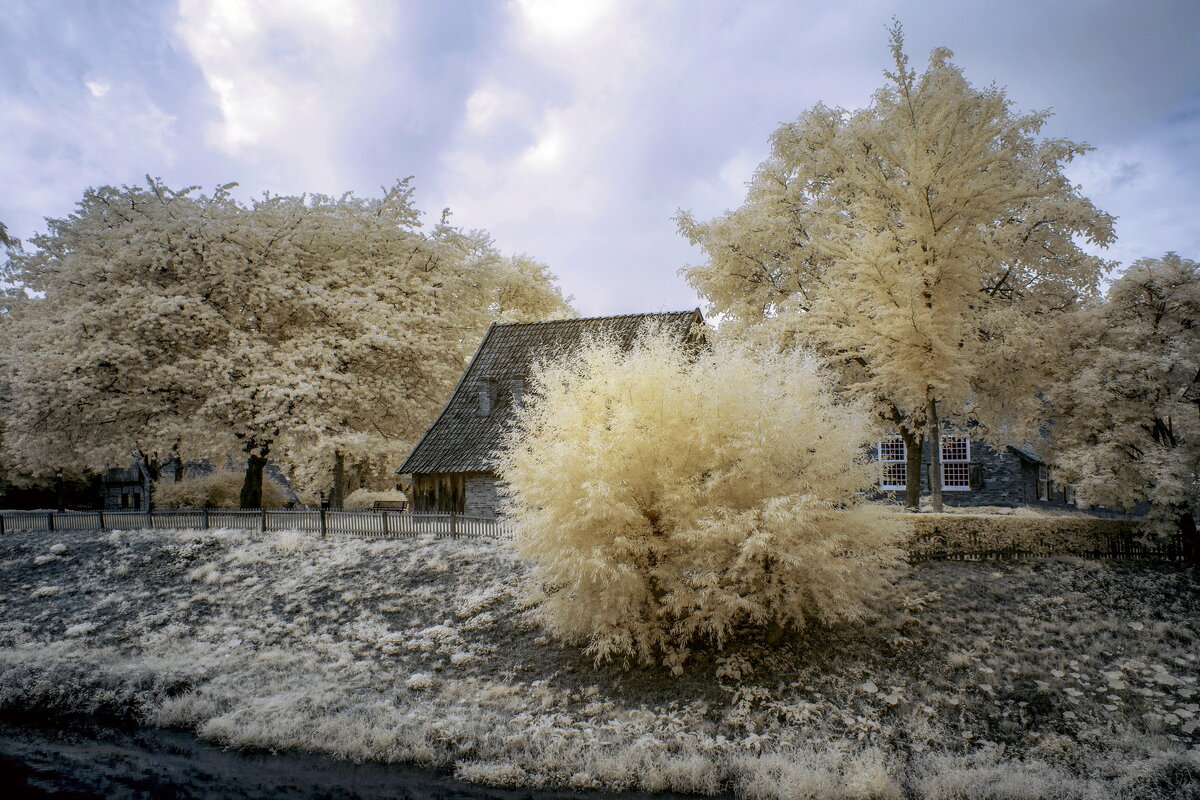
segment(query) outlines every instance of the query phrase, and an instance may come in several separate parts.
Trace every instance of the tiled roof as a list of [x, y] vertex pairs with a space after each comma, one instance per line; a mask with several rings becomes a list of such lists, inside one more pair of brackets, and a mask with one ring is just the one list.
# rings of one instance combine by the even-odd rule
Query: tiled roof
[[[398, 471], [402, 473], [436, 473], [490, 471], [491, 454], [500, 446], [503, 434], [512, 416], [512, 381], [526, 379], [534, 363], [574, 352], [585, 342], [604, 336], [612, 337], [623, 347], [629, 347], [640, 332], [653, 325], [660, 325], [683, 338], [693, 334], [693, 326], [703, 322], [700, 310], [492, 325], [447, 404]], [[486, 416], [480, 415], [480, 390], [490, 382], [494, 398], [491, 413]]]
[[1027, 447], [1019, 447], [1011, 444], [1007, 446], [1008, 450], [1022, 459], [1033, 464], [1045, 464], [1044, 460]]

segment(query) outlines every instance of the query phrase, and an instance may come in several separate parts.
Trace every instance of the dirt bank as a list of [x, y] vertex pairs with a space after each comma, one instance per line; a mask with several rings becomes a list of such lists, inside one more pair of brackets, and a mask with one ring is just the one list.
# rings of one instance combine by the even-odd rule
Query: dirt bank
[[566, 787], [737, 794], [748, 797], [1119, 797], [1181, 797], [1200, 788], [1200, 692], [1197, 688], [1200, 601], [1194, 573], [1172, 565], [1062, 560], [1004, 563], [928, 562], [898, 584], [888, 612], [862, 627], [808, 631], [771, 650], [746, 641], [674, 678], [659, 671], [596, 669], [573, 648], [548, 640], [519, 600], [523, 564], [499, 542], [318, 540], [309, 534], [159, 531], [123, 534], [41, 533], [0, 537], [0, 708], [120, 713], [149, 725], [192, 730], [218, 744], [320, 753], [342, 758], [434, 765], [492, 786]]

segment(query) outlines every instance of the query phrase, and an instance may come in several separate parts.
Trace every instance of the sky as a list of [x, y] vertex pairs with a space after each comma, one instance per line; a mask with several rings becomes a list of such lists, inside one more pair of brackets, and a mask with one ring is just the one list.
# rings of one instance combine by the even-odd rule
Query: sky
[[175, 188], [238, 183], [243, 200], [268, 192], [375, 195], [399, 178], [414, 176], [417, 205], [432, 225], [447, 206], [456, 226], [487, 229], [504, 252], [527, 254], [547, 263], [585, 316], [686, 309], [703, 304], [677, 271], [704, 258], [677, 233], [674, 217], [683, 208], [704, 220], [741, 204], [753, 169], [766, 157], [770, 133], [818, 102], [849, 109], [867, 106], [889, 63], [887, 30], [894, 17], [903, 23], [911, 63], [921, 69], [933, 47], [947, 46], [971, 82], [1004, 86], [1017, 111], [1054, 110], [1043, 135], [1087, 142], [1097, 149], [1070, 165], [1069, 175], [1100, 208], [1117, 216], [1118, 242], [1103, 255], [1123, 265], [1171, 251], [1200, 260], [1200, 4], [1192, 0], [1016, 0], [977, 2], [726, 0], [270, 0], [4, 0], [0, 8], [0, 222], [21, 239], [45, 230], [44, 219], [68, 215], [87, 186], [136, 184], [152, 174]]

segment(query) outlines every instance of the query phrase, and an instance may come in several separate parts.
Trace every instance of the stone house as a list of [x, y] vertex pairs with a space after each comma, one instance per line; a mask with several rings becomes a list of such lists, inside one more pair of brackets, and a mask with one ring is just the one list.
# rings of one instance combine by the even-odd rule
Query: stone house
[[[1010, 445], [1000, 448], [965, 434], [945, 433], [941, 438], [943, 503], [948, 506], [1025, 506], [1075, 509], [1074, 488], [1067, 484], [1056, 483], [1046, 462], [1027, 448]], [[900, 436], [896, 435], [877, 442], [873, 454], [879, 465], [878, 487], [881, 494], [902, 502], [905, 495], [905, 446]], [[927, 442], [922, 448], [921, 494], [926, 497], [930, 491], [931, 452]]]
[[688, 342], [701, 341], [703, 318], [698, 309], [690, 311], [573, 319], [528, 323], [492, 324], [446, 405], [397, 472], [412, 475], [410, 496], [414, 513], [456, 513], [494, 517], [500, 508], [499, 479], [491, 467], [492, 454], [502, 445], [502, 438], [525, 391], [532, 366], [539, 361], [562, 357], [579, 349], [584, 343], [609, 336], [623, 347], [630, 347], [640, 333], [658, 326]]
[[150, 491], [150, 479], [140, 464], [134, 462], [129, 468], [112, 468], [105, 471], [101, 477], [99, 488], [101, 509], [115, 511], [149, 511]]

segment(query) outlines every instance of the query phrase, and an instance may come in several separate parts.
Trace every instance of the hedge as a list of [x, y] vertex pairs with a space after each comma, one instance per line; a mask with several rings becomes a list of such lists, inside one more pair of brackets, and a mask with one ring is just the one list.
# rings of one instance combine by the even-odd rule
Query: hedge
[[913, 524], [910, 552], [914, 560], [937, 558], [973, 560], [984, 559], [1013, 559], [1062, 555], [1110, 558], [1161, 558], [1177, 560], [1182, 558], [1182, 542], [1179, 534], [1161, 536], [1149, 532], [1139, 520], [1111, 519], [1084, 516], [1042, 517], [922, 513], [908, 516]]

